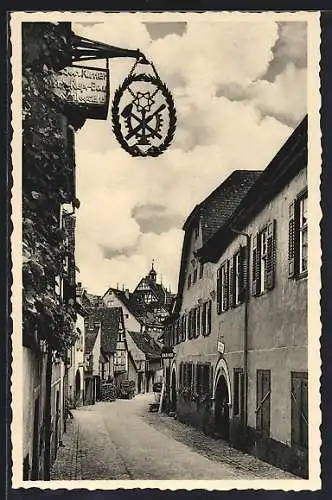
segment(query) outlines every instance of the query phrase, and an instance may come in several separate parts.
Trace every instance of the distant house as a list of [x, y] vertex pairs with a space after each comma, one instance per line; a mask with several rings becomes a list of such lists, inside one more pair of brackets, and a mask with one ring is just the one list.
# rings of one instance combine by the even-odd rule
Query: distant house
[[152, 267], [147, 275], [141, 279], [132, 294], [134, 300], [143, 308], [144, 312], [143, 320], [145, 326], [145, 330], [150, 332], [157, 339], [163, 332], [163, 321], [169, 316], [170, 308], [174, 295], [160, 283], [157, 283], [157, 273], [152, 262]]
[[136, 385], [138, 393], [151, 391], [153, 387], [153, 383], [161, 381], [162, 377], [161, 350], [160, 346], [149, 333], [141, 333], [128, 331], [126, 336], [128, 347], [136, 366], [137, 374], [137, 383]]
[[[125, 326], [127, 330], [138, 332], [150, 332], [156, 340], [162, 336], [164, 328], [163, 321], [168, 317], [171, 304], [175, 296], [156, 280], [157, 274], [152, 263], [152, 267], [147, 276], [141, 279], [134, 291], [130, 292], [128, 289], [120, 290], [116, 288], [109, 288], [101, 299], [106, 307], [122, 307], [123, 311]], [[98, 303], [98, 297], [92, 296], [93, 303]]]
[[[86, 319], [86, 361], [92, 360], [92, 364], [86, 372], [87, 391], [91, 394], [90, 398], [86, 392], [86, 401], [92, 401], [99, 398], [102, 382], [112, 381], [118, 386], [122, 380], [129, 380], [129, 372], [136, 372], [136, 368], [132, 359], [128, 351], [128, 347], [126, 339], [123, 312], [121, 307], [110, 308], [104, 307], [100, 307], [93, 310]], [[88, 387], [91, 383], [91, 379], [94, 379], [93, 388], [88, 391]], [[98, 374], [97, 371], [97, 359], [98, 361]], [[98, 338], [100, 335], [100, 345]]]
[[84, 361], [84, 405], [94, 404], [97, 399], [98, 399], [100, 391], [100, 367], [101, 345], [101, 323], [97, 321], [90, 322], [86, 321], [85, 328], [85, 338]]
[[115, 288], [109, 288], [106, 292], [102, 298], [104, 305], [109, 308], [120, 307], [122, 308], [125, 328], [132, 331], [144, 331], [145, 327], [144, 322], [144, 318], [145, 312], [144, 307], [134, 298], [132, 293], [130, 293], [128, 289], [124, 290], [120, 290]]

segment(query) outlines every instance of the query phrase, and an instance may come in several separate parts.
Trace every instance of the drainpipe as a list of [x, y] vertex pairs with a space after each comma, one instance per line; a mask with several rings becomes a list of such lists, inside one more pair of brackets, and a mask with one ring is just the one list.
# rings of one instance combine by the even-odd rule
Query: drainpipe
[[244, 302], [244, 321], [243, 344], [243, 362], [244, 384], [244, 407], [243, 424], [243, 428], [245, 433], [247, 432], [248, 410], [248, 333], [249, 311], [249, 304], [250, 292], [249, 279], [250, 259], [251, 237], [248, 233], [241, 232], [232, 228], [231, 231], [235, 233], [246, 237], [246, 265], [247, 271]]

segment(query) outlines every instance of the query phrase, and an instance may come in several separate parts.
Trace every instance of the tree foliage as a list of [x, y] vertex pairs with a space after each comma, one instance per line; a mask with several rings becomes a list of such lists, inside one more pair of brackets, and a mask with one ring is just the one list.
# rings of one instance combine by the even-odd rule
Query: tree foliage
[[44, 339], [58, 354], [63, 354], [75, 340], [74, 325], [76, 317], [74, 300], [66, 300], [57, 291], [56, 281], [58, 277], [66, 279], [64, 261], [66, 257], [74, 260], [66, 243], [66, 235], [61, 228], [61, 215], [60, 208], [63, 203], [75, 203], [73, 154], [68, 139], [68, 114], [64, 104], [53, 94], [51, 82], [55, 72], [67, 65], [70, 59], [70, 41], [65, 26], [45, 23], [23, 23], [22, 87], [23, 97], [22, 109], [23, 131], [23, 168], [22, 173], [23, 215], [23, 341], [31, 344], [32, 339]]

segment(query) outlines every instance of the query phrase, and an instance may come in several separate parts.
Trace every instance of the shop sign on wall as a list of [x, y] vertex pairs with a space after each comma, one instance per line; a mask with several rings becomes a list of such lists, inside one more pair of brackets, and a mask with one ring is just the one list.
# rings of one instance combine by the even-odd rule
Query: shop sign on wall
[[64, 69], [57, 73], [53, 81], [53, 91], [61, 98], [74, 107], [84, 108], [86, 117], [87, 118], [107, 119], [109, 100], [109, 79], [108, 70], [103, 68], [95, 68], [80, 66], [71, 66]]

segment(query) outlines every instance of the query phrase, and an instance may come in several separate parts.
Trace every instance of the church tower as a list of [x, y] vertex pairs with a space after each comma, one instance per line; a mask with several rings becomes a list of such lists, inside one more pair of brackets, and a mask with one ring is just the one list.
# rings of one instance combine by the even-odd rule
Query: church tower
[[150, 271], [149, 272], [148, 277], [149, 281], [156, 283], [156, 280], [157, 274], [154, 268], [154, 260], [152, 260], [152, 266]]

